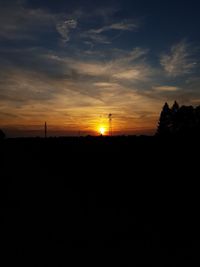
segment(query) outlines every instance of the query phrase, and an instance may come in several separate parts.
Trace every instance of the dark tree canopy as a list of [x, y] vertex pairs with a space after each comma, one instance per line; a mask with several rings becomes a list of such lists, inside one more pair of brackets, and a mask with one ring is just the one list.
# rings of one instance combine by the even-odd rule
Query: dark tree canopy
[[179, 109], [179, 104], [175, 101], [171, 109], [173, 113], [176, 113]]
[[170, 109], [168, 104], [166, 102], [161, 112], [160, 117], [157, 133], [159, 135], [165, 135], [165, 136], [170, 134], [171, 128], [171, 118], [172, 116], [171, 109]]
[[170, 109], [167, 103], [164, 105], [160, 115], [159, 123], [158, 124], [157, 135], [161, 136], [184, 135], [196, 135], [200, 133], [200, 106], [199, 106], [195, 108], [192, 106], [181, 106], [180, 108], [176, 100]]

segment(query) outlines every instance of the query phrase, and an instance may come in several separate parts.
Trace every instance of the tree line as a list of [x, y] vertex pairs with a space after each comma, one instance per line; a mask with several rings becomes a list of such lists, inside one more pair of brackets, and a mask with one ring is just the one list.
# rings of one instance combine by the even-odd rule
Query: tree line
[[195, 108], [192, 106], [179, 106], [179, 104], [175, 101], [171, 108], [169, 107], [168, 103], [165, 103], [162, 109], [159, 120], [156, 135], [161, 136], [172, 136], [179, 135], [177, 136], [184, 135], [198, 135], [200, 132], [200, 105]]

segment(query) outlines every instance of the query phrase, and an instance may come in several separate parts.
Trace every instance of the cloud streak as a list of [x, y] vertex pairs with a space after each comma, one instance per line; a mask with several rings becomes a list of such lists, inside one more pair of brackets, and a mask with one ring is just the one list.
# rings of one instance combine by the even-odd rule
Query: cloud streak
[[109, 31], [113, 30], [118, 31], [130, 31], [137, 30], [139, 26], [138, 23], [132, 23], [124, 21], [123, 22], [115, 23], [109, 25], [96, 29], [92, 29], [88, 32], [91, 33], [98, 34]]
[[154, 89], [152, 90], [154, 90], [158, 92], [174, 92], [179, 90], [180, 88], [176, 86], [156, 86], [152, 88]]
[[77, 21], [74, 19], [69, 19], [71, 20], [66, 20], [62, 22], [57, 23], [56, 27], [58, 32], [61, 36], [64, 42], [68, 42], [70, 39], [70, 32], [74, 29], [76, 29], [77, 25]]
[[[120, 21], [122, 22], [111, 23], [113, 24], [106, 25], [102, 27], [94, 29], [91, 29], [83, 33], [82, 32], [82, 37], [88, 39], [97, 43], [108, 44], [112, 43], [111, 42], [111, 41], [106, 35], [105, 37], [105, 33], [108, 33], [112, 31], [118, 32], [131, 31], [137, 31], [139, 27], [139, 24], [135, 22], [129, 21]], [[115, 35], [115, 37], [114, 40], [116, 37]]]
[[86, 61], [75, 60], [68, 58], [65, 59], [66, 64], [73, 70], [80, 75], [86, 75], [98, 78], [110, 79], [114, 81], [117, 80], [121, 80], [132, 81], [130, 82], [145, 80], [152, 75], [152, 69], [149, 65], [145, 63], [145, 59], [144, 58], [149, 51], [138, 48], [136, 48], [131, 51], [124, 54], [119, 53], [117, 57], [113, 59], [110, 59], [102, 61], [90, 61], [86, 62]]
[[193, 53], [190, 46], [184, 41], [182, 41], [177, 44], [172, 46], [169, 53], [164, 54], [161, 56], [160, 63], [161, 64], [168, 76], [175, 77], [180, 76], [191, 73], [195, 66], [196, 65], [192, 57]]

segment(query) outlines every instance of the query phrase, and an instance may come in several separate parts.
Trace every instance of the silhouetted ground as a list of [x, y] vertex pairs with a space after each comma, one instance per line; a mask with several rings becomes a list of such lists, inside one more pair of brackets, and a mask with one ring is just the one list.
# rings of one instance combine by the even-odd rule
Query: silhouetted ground
[[78, 266], [82, 265], [101, 266], [166, 266], [199, 265], [200, 232], [199, 227], [199, 155], [200, 141], [196, 139], [160, 139], [153, 137], [130, 137], [96, 138], [89, 137], [85, 138], [8, 139], [0, 143], [1, 163], [1, 222], [0, 239], [4, 249], [0, 252], [8, 259], [4, 266], [22, 265], [29, 266]]

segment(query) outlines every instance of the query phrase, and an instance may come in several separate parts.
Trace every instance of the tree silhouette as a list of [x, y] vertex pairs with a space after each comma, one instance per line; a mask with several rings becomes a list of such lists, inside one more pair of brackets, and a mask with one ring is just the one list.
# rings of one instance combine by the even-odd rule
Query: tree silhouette
[[172, 111], [172, 113], [177, 113], [179, 109], [179, 104], [175, 101], [171, 109]]
[[171, 133], [176, 134], [179, 132], [179, 104], [175, 101], [173, 105], [172, 106], [171, 110], [172, 114], [172, 120]]
[[158, 135], [163, 136], [176, 135], [180, 136], [187, 135], [196, 135], [200, 133], [200, 106], [199, 106], [195, 108], [192, 106], [183, 106], [179, 107], [178, 103], [175, 101], [171, 108], [171, 110], [166, 102], [164, 106], [161, 113], [158, 125], [157, 134]]
[[181, 106], [178, 113], [178, 119], [176, 123], [178, 130], [177, 134], [178, 133], [180, 135], [188, 135], [192, 134], [196, 132], [197, 125], [195, 115], [194, 108], [191, 106]]
[[165, 135], [165, 136], [170, 134], [172, 125], [172, 113], [170, 108], [169, 107], [168, 103], [165, 103], [161, 112], [159, 122], [158, 124], [157, 135]]

